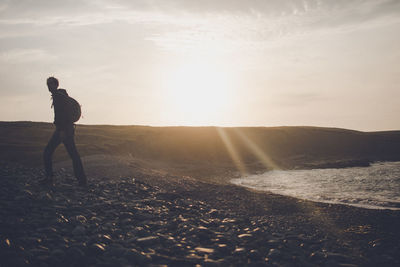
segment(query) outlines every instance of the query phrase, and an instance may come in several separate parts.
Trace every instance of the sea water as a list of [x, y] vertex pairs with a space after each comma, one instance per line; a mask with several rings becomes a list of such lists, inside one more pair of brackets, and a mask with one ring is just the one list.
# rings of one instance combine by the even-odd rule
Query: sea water
[[259, 175], [253, 175], [231, 180], [232, 183], [258, 190], [268, 191], [279, 194], [298, 198], [327, 203], [334, 203], [343, 204], [372, 209], [385, 209], [400, 210], [400, 162], [385, 162], [381, 163], [375, 163], [368, 167], [356, 167], [337, 169], [288, 170], [284, 171], [280, 170], [269, 171]]

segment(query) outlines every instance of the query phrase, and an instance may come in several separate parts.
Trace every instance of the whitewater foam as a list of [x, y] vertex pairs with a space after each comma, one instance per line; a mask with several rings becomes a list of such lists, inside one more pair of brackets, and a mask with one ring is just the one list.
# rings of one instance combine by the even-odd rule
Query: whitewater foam
[[368, 167], [357, 167], [338, 169], [289, 170], [285, 171], [279, 170], [270, 171], [259, 175], [253, 175], [231, 180], [232, 183], [254, 189], [271, 192], [303, 199], [327, 203], [343, 204], [372, 209], [385, 209], [400, 210], [400, 162], [385, 162], [381, 163], [375, 163]]

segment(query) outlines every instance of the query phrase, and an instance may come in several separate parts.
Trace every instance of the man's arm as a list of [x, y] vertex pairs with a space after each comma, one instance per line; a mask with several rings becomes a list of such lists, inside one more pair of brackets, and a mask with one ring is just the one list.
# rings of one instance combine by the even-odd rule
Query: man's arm
[[60, 129], [65, 129], [70, 123], [71, 125], [71, 120], [70, 120], [67, 108], [67, 99], [68, 95], [65, 89], [59, 89], [53, 96], [54, 111], [55, 113], [54, 124]]

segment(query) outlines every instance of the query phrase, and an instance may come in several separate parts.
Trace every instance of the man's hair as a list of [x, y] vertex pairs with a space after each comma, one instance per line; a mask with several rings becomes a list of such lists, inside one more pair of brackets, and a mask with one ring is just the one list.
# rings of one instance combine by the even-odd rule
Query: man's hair
[[56, 86], [57, 89], [59, 85], [59, 84], [58, 80], [54, 77], [52, 76], [48, 78], [47, 81], [48, 86], [50, 83], [57, 85]]

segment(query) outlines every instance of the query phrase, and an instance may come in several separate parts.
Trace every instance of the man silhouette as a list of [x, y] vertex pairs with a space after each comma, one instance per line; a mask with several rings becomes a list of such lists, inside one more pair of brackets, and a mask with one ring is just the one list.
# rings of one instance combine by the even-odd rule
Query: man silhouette
[[68, 95], [65, 89], [58, 89], [59, 83], [55, 77], [49, 77], [47, 80], [48, 89], [52, 95], [54, 111], [54, 123], [56, 128], [44, 151], [43, 157], [46, 175], [46, 178], [41, 181], [41, 184], [44, 184], [52, 186], [54, 183], [53, 176], [52, 157], [53, 153], [59, 144], [63, 143], [73, 163], [74, 174], [78, 181], [80, 186], [87, 186], [87, 179], [85, 174], [80, 156], [76, 148], [74, 138], [75, 126], [68, 113], [67, 104], [67, 99]]

